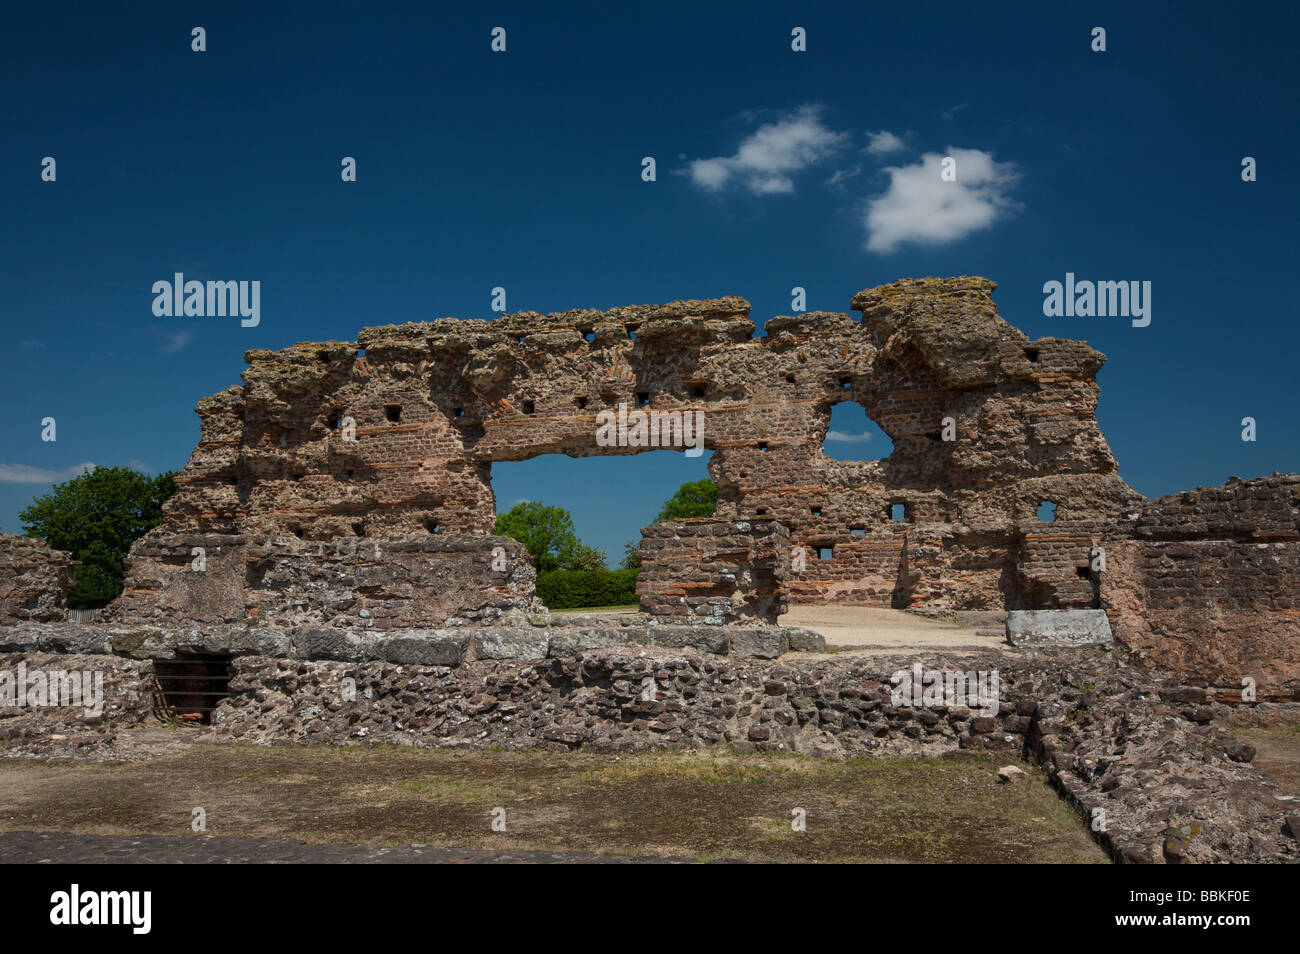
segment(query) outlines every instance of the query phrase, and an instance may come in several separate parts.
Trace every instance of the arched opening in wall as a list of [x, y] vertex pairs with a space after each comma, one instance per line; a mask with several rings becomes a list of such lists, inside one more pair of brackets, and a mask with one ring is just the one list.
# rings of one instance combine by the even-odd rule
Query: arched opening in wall
[[[708, 465], [711, 451], [693, 458], [680, 451], [659, 449], [628, 455], [580, 457], [546, 453], [525, 461], [492, 463], [490, 478], [497, 516], [508, 513], [519, 504], [532, 503], [561, 508], [571, 516], [576, 537], [583, 548], [575, 562], [561, 569], [595, 569], [588, 547], [603, 554], [603, 567], [611, 572], [629, 567], [628, 555], [639, 547], [642, 527], [649, 526], [682, 486], [709, 478]], [[629, 607], [635, 604], [634, 579], [606, 577], [603, 586], [599, 580], [557, 579], [539, 581], [538, 594], [553, 611], [601, 605], [584, 601], [591, 597], [618, 601], [602, 605]], [[585, 600], [571, 605], [552, 605], [577, 599]]]
[[861, 404], [851, 401], [843, 401], [832, 406], [829, 426], [823, 445], [823, 454], [833, 459], [843, 461], [872, 461], [887, 458], [892, 454], [894, 447], [892, 440], [868, 415]]

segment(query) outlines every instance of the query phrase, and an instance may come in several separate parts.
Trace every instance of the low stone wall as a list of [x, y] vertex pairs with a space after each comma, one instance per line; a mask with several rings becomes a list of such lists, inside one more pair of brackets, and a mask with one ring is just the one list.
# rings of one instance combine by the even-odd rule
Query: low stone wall
[[184, 625], [113, 623], [26, 624], [0, 628], [0, 652], [85, 653], [140, 659], [169, 659], [181, 654], [210, 654], [236, 657], [255, 655], [292, 659], [456, 666], [478, 659], [538, 659], [570, 656], [591, 648], [634, 645], [693, 649], [703, 653], [774, 659], [790, 651], [825, 652], [823, 636], [798, 627], [764, 626], [749, 627], [729, 626], [624, 625], [594, 617], [565, 624], [528, 627], [462, 627], [454, 629], [412, 629], [390, 632], [319, 626], [282, 627], [245, 625]]
[[383, 538], [340, 537], [313, 542], [292, 537], [207, 534], [148, 535], [132, 546], [124, 594], [108, 608], [107, 620], [120, 621], [182, 620], [184, 625], [257, 621], [269, 624], [314, 624], [361, 629], [426, 628], [472, 624], [527, 625], [529, 615], [543, 610], [534, 593], [535, 573], [524, 546], [511, 538], [469, 534], [430, 534]]
[[66, 619], [67, 597], [74, 584], [72, 570], [75, 563], [70, 554], [52, 548], [41, 539], [0, 533], [0, 626], [25, 621], [50, 621]]
[[721, 624], [742, 621], [773, 623], [787, 609], [790, 562], [790, 533], [780, 522], [759, 520], [748, 521], [701, 518], [655, 524], [643, 529], [640, 546], [641, 568], [636, 585], [641, 611], [661, 621]]
[[[96, 654], [30, 653], [0, 654], [0, 740], [12, 743], [29, 742], [66, 745], [74, 747], [99, 743], [106, 732], [139, 725], [151, 719], [155, 706], [152, 662]], [[86, 697], [78, 695], [75, 704], [58, 705], [55, 695], [67, 692], [67, 684], [61, 676], [75, 674], [90, 674], [94, 683], [102, 691], [100, 712], [87, 712]], [[58, 688], [51, 690], [51, 677]]]

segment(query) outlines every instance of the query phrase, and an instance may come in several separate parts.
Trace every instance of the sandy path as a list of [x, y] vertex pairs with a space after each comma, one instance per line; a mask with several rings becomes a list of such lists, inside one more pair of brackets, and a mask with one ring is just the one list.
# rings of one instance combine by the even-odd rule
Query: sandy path
[[978, 634], [975, 630], [947, 621], [929, 619], [893, 609], [835, 604], [829, 605], [793, 605], [778, 621], [783, 625], [804, 627], [824, 635], [828, 645], [837, 647], [944, 648], [965, 647], [985, 649], [1006, 647], [1002, 637]]

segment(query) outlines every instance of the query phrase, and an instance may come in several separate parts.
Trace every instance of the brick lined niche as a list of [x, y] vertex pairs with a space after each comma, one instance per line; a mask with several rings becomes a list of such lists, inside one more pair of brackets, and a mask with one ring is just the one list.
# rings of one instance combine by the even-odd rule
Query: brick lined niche
[[735, 521], [713, 518], [701, 518], [657, 524], [643, 529], [640, 549], [642, 564], [637, 586], [641, 611], [665, 622], [694, 623], [774, 622], [787, 609], [790, 538], [787, 528], [775, 521]]

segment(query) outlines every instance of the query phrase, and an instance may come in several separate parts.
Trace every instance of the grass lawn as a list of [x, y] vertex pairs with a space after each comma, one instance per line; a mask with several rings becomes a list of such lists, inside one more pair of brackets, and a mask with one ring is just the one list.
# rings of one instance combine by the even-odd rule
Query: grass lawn
[[[1035, 767], [1019, 783], [999, 784], [995, 771], [1007, 758], [873, 759], [827, 760], [791, 754], [738, 754], [728, 749], [615, 756], [590, 754], [361, 747], [313, 747], [195, 744], [163, 756], [117, 764], [0, 760], [0, 830], [48, 830], [104, 834], [189, 834], [192, 808], [205, 808], [208, 833], [385, 846], [414, 843], [460, 848], [516, 848], [777, 861], [973, 862], [1106, 862], [1106, 857]], [[506, 832], [492, 831], [492, 811], [505, 808]], [[791, 830], [794, 809], [805, 811], [806, 831]]]

